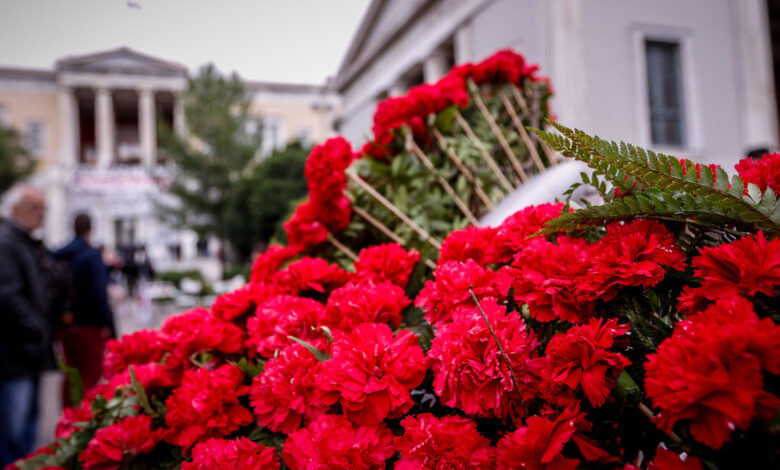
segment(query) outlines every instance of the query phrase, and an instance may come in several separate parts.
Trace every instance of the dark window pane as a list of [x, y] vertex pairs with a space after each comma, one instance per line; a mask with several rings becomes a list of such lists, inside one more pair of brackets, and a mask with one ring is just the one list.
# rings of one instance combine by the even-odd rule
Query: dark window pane
[[683, 105], [679, 52], [679, 44], [674, 42], [646, 41], [647, 79], [651, 130], [652, 144], [657, 145], [670, 145], [681, 146], [685, 144]]

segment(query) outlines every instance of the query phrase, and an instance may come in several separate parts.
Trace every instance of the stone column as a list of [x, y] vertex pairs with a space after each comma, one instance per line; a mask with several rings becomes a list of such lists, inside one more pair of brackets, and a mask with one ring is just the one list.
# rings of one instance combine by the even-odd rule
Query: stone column
[[60, 122], [62, 126], [60, 134], [60, 156], [59, 163], [65, 168], [71, 168], [77, 165], [78, 161], [77, 153], [78, 131], [78, 109], [76, 99], [72, 89], [68, 88], [60, 88], [58, 92], [59, 110], [59, 114]]
[[154, 93], [151, 89], [141, 89], [139, 92], [139, 98], [138, 107], [140, 144], [143, 164], [150, 169], [156, 162], [157, 145], [156, 130], [156, 117]]
[[100, 88], [96, 90], [95, 101], [96, 111], [96, 136], [97, 158], [97, 166], [100, 168], [108, 168], [111, 164], [114, 158], [115, 150], [115, 124], [111, 91], [105, 88]]
[[437, 49], [423, 62], [423, 71], [424, 81], [428, 83], [433, 83], [446, 74], [449, 68], [449, 64], [447, 62], [447, 55], [442, 49]]
[[473, 38], [471, 22], [468, 21], [458, 27], [454, 34], [455, 52], [455, 63], [460, 64], [474, 60], [473, 53]]
[[186, 122], [184, 108], [184, 103], [182, 94], [178, 93], [179, 94], [174, 94], [174, 108], [173, 125], [174, 131], [177, 135], [182, 136], [186, 135], [187, 131], [187, 127]]

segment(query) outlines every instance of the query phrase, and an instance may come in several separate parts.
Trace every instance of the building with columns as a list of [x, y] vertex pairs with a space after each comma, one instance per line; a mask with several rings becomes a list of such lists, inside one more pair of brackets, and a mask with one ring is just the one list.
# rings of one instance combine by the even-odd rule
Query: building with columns
[[[50, 71], [0, 67], [0, 123], [16, 127], [24, 137], [27, 149], [40, 161], [35, 179], [46, 189], [49, 208], [45, 229], [45, 241], [52, 247], [60, 246], [72, 236], [71, 221], [76, 212], [88, 212], [93, 220], [93, 236], [96, 242], [110, 248], [142, 243], [158, 269], [199, 267], [202, 263], [203, 245], [199, 251], [197, 236], [191, 232], [163, 225], [155, 215], [154, 201], [170, 183], [173, 169], [158, 146], [156, 132], [159, 119], [179, 133], [186, 129], [179, 95], [186, 89], [189, 73], [184, 66], [124, 48], [104, 52], [63, 58]], [[257, 82], [246, 82], [246, 89], [252, 100], [252, 110], [263, 118], [264, 146], [261, 153], [267, 154], [296, 138], [313, 143], [331, 136], [333, 121], [339, 108], [339, 100], [323, 86]]]
[[555, 92], [551, 107], [561, 122], [610, 139], [622, 140], [678, 156], [730, 166], [752, 149], [778, 147], [777, 70], [780, 65], [780, 0], [656, 0], [649, 2], [630, 0], [372, 0], [335, 78], [333, 88], [343, 98], [340, 132], [357, 144], [369, 134], [375, 104], [387, 97], [404, 93], [410, 86], [439, 79], [455, 63], [479, 61], [501, 48], [513, 48], [541, 66], [541, 73], [550, 76]]

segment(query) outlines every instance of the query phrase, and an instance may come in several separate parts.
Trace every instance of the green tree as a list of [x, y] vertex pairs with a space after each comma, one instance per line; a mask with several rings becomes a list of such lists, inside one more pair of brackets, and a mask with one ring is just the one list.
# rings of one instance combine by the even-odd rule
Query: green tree
[[232, 185], [239, 181], [244, 173], [250, 171], [260, 147], [260, 121], [250, 115], [250, 100], [238, 76], [224, 77], [210, 64], [201, 68], [198, 75], [190, 80], [188, 88], [182, 97], [187, 130], [186, 135], [176, 135], [169, 129], [160, 129], [161, 141], [166, 155], [176, 167], [175, 178], [168, 191], [175, 198], [165, 198], [158, 202], [162, 218], [174, 226], [191, 228], [202, 236], [215, 235], [223, 245], [226, 238], [226, 204]]
[[240, 180], [232, 186], [225, 213], [227, 239], [243, 259], [248, 258], [254, 248], [262, 244], [267, 244], [293, 209], [293, 203], [297, 202], [307, 194], [306, 182], [303, 176], [303, 171], [308, 149], [296, 142], [289, 145], [283, 150], [275, 151], [271, 156], [255, 167], [253, 172]]
[[4, 193], [18, 181], [30, 175], [34, 170], [36, 163], [23, 146], [21, 137], [17, 131], [10, 127], [0, 126], [0, 194]]

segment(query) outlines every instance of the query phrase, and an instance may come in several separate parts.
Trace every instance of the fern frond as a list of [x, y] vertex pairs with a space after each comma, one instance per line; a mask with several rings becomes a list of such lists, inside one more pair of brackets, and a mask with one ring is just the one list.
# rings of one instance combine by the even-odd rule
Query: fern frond
[[769, 187], [764, 193], [754, 184], [748, 184], [746, 195], [744, 182], [736, 175], [731, 177], [720, 167], [714, 172], [707, 166], [700, 166], [700, 177], [693, 162], [654, 152], [624, 143], [619, 144], [588, 135], [581, 131], [550, 122], [561, 134], [539, 131], [533, 131], [552, 147], [566, 155], [588, 164], [598, 174], [609, 180], [624, 193], [628, 193], [636, 184], [636, 189], [628, 195], [601, 206], [590, 207], [577, 216], [566, 215], [551, 223], [560, 229], [581, 228], [593, 224], [616, 220], [625, 220], [635, 217], [668, 218], [679, 221], [694, 220], [698, 223], [716, 227], [725, 224], [747, 231], [758, 229], [780, 235], [780, 205], [774, 192]]

